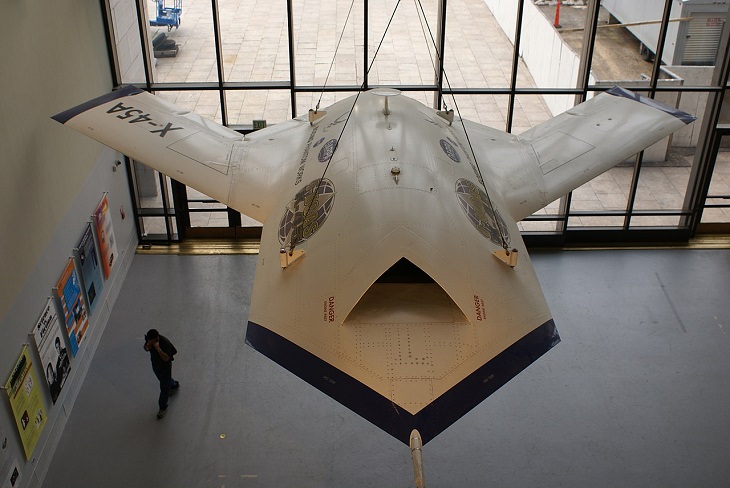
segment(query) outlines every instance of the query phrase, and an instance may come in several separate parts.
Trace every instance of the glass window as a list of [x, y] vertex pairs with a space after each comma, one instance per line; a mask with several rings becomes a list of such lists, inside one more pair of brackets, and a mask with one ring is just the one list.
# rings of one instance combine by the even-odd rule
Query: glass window
[[252, 125], [254, 121], [265, 120], [268, 125], [285, 121], [291, 118], [291, 91], [284, 89], [278, 90], [225, 90], [228, 115], [228, 123], [232, 125]]
[[300, 0], [294, 2], [294, 44], [296, 71], [296, 81], [298, 85], [319, 86], [360, 86], [364, 79], [364, 69], [362, 40], [363, 10], [361, 2], [305, 2]]
[[133, 173], [132, 178], [134, 185], [137, 204], [137, 211], [140, 236], [142, 241], [162, 240], [169, 241], [176, 240], [178, 236], [173, 205], [171, 183], [169, 178], [141, 163], [133, 161], [131, 166]]
[[[484, 2], [473, 2], [466, 0], [449, 1], [447, 7], [444, 62], [445, 74], [452, 88], [466, 87], [473, 88], [506, 88], [510, 86], [511, 74], [511, 65], [514, 50], [512, 42], [516, 16], [516, 2], [503, 2], [488, 0]], [[443, 85], [447, 87], [447, 79]]]
[[[147, 7], [150, 21], [149, 36], [153, 49], [154, 62], [153, 67], [153, 81], [159, 83], [218, 82], [217, 65], [211, 3], [204, 1], [187, 1], [183, 3], [178, 0], [147, 0]], [[180, 7], [179, 26], [169, 29], [166, 18], [171, 14], [165, 9], [172, 9]]]
[[351, 96], [356, 95], [356, 92], [326, 92], [317, 91], [313, 92], [303, 92], [297, 93], [297, 113], [300, 115], [306, 115], [310, 109], [315, 109], [319, 104], [319, 108], [323, 110], [338, 101], [342, 100]]
[[721, 140], [720, 147], [717, 154], [708, 192], [705, 202], [701, 222], [703, 224], [730, 224], [730, 136], [724, 136]]
[[585, 32], [587, 8], [584, 2], [539, 2], [525, 1], [521, 29], [520, 50], [520, 61], [518, 65], [517, 88], [539, 87], [543, 88], [575, 88], [577, 81], [581, 54]]
[[456, 116], [461, 115], [462, 118], [476, 122], [502, 131], [506, 130], [508, 110], [509, 110], [509, 96], [505, 95], [458, 95], [454, 97], [448, 96], [443, 97], [446, 108], [453, 109]]
[[[139, 15], [134, 0], [107, 0], [118, 83], [146, 84], [164, 99], [214, 121], [247, 128], [265, 122], [269, 126], [347, 98], [366, 80], [366, 70], [378, 50], [367, 80], [369, 86], [409, 87], [401, 94], [433, 107], [437, 100], [438, 62], [436, 53], [443, 35], [444, 94], [442, 108], [454, 109], [457, 116], [518, 135], [572, 107], [577, 99], [590, 98], [595, 91], [617, 84], [636, 91], [698, 116], [698, 120], [644, 151], [640, 164], [634, 156], [518, 224], [524, 232], [560, 233], [588, 227], [627, 230], [658, 226], [678, 228], [693, 220], [684, 207], [690, 195], [702, 194], [693, 176], [707, 174], [692, 166], [703, 152], [698, 150], [707, 102], [714, 99], [713, 79], [720, 79], [713, 65], [724, 66], [727, 53], [718, 49], [727, 33], [728, 5], [718, 2], [645, 1], [602, 0], [596, 11], [588, 1], [561, 2], [485, 0], [448, 0], [443, 33], [438, 2], [417, 3], [401, 2], [390, 23], [397, 2], [389, 0], [363, 2], [314, 0], [217, 0], [181, 4], [180, 0], [146, 0]], [[143, 234], [156, 225], [169, 234], [174, 231], [174, 211], [157, 196], [145, 194], [143, 170], [134, 177]], [[216, 202], [207, 202], [201, 197], [187, 202], [192, 227], [224, 225], [230, 210]], [[725, 219], [722, 146], [701, 223]], [[588, 34], [594, 12], [598, 17], [591, 60], [581, 60]], [[671, 6], [660, 63], [656, 63], [665, 5]], [[179, 24], [163, 24], [163, 18], [180, 6]], [[730, 110], [721, 110], [719, 124], [728, 123]], [[516, 22], [520, 22], [519, 49], [515, 49]], [[150, 180], [159, 187], [159, 175], [152, 171]], [[139, 32], [139, 18], [150, 28]], [[236, 216], [225, 225], [238, 226]], [[588, 78], [590, 89], [578, 86]], [[289, 53], [291, 23], [293, 53]], [[567, 217], [559, 213], [569, 204]]]
[[569, 215], [567, 226], [568, 229], [583, 228], [598, 228], [602, 227], [609, 228], [620, 229], [624, 226], [625, 217], [621, 216], [607, 215]]
[[525, 220], [518, 222], [518, 228], [523, 232], [538, 232], [543, 233], [545, 232], [554, 233], [559, 230], [559, 225], [562, 219], [560, 212], [560, 207], [561, 199], [552, 202], [542, 209], [536, 212]]
[[[541, 95], [519, 95], [515, 97], [513, 111], [512, 125], [511, 132], [514, 134], [519, 134], [548, 120], [571, 107], [575, 97], [571, 95], [553, 95], [548, 98]], [[555, 112], [552, 111], [549, 102], [555, 106]]]
[[254, 0], [225, 0], [219, 2], [219, 16], [223, 61], [223, 67], [226, 82], [255, 82], [288, 81], [290, 77], [289, 62], [287, 15], [287, 0], [272, 0], [263, 2]]
[[[649, 87], [650, 83], [655, 55], [659, 42], [659, 36], [665, 1], [639, 2], [628, 2], [621, 0], [602, 0], [601, 5], [591, 67], [592, 82], [599, 86], [609, 86], [617, 83], [630, 89], [629, 82], [632, 87]], [[665, 43], [663, 59], [671, 55], [671, 43]], [[672, 15], [676, 14], [677, 9], [673, 7]], [[668, 33], [667, 38], [673, 37]]]
[[371, 7], [368, 18], [368, 64], [369, 68], [368, 81], [369, 86], [382, 85], [421, 85], [434, 83], [435, 48], [428, 32], [427, 21], [435, 40], [437, 31], [436, 12], [436, 2], [426, 2], [423, 13], [414, 2], [400, 2], [393, 16], [396, 1], [376, 8]]
[[[647, 160], [643, 162], [639, 178], [633, 210], [637, 211], [660, 212], [674, 212], [674, 215], [655, 215], [631, 218], [631, 227], [650, 226], [677, 226], [680, 222], [680, 216], [676, 214], [681, 212], [685, 198], [685, 194], [690, 176], [694, 152], [677, 150], [668, 152], [666, 159], [658, 161]], [[651, 153], [645, 152], [645, 157]]]
[[[626, 212], [630, 192], [635, 158], [632, 158], [607, 171], [576, 189], [571, 193], [569, 227], [594, 226], [600, 225], [613, 226], [622, 226], [624, 222], [624, 216], [606, 215]], [[593, 216], [589, 214], [604, 214]]]
[[228, 221], [227, 206], [192, 188], [186, 186], [187, 202], [191, 227], [228, 227]]
[[194, 90], [186, 90], [184, 91], [158, 91], [156, 95], [181, 108], [189, 110], [207, 119], [212, 120], [220, 124], [222, 120], [222, 115], [220, 101], [220, 93], [215, 90], [198, 91]]
[[[116, 56], [116, 66], [122, 83], [145, 83], [147, 79], [145, 73], [145, 52], [150, 52], [142, 49], [142, 42], [139, 30], [139, 25], [135, 0], [109, 0], [108, 4], [112, 25], [114, 51]], [[146, 16], [146, 11], [141, 13]]]
[[[178, 234], [176, 222], [173, 217], [147, 216], [141, 216], [139, 220], [140, 222], [140, 226], [142, 241], [174, 241], [178, 239]], [[169, 227], [169, 235], [168, 232], [168, 225]]]

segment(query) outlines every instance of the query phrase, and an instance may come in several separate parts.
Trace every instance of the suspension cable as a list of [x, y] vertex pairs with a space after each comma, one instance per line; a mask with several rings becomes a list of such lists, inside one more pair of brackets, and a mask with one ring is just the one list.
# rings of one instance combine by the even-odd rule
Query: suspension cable
[[[430, 30], [427, 19], [420, 0], [414, 0], [414, 5], [417, 10], [418, 16], [425, 42], [427, 46], [430, 59], [435, 77], [438, 78], [438, 69], [430, 48], [428, 38], [426, 34], [426, 29], [424, 29], [424, 22], [426, 22], [426, 26], [433, 42], [437, 60], [442, 58], [441, 57]], [[437, 85], [437, 88], [441, 99], [443, 98], [442, 87]], [[445, 102], [443, 106], [447, 109]]]
[[315, 112], [319, 110], [320, 104], [324, 93], [324, 89], [327, 85], [330, 74], [333, 66], [347, 25], [355, 2], [355, 0], [352, 0], [351, 4], [348, 11], [347, 16], [343, 25], [332, 59], [324, 84], [315, 108]]
[[[382, 35], [376, 50], [365, 74], [363, 82], [360, 87], [353, 103], [348, 112], [347, 117], [335, 142], [335, 145], [328, 159], [327, 163], [315, 189], [317, 194], [324, 179], [336, 151], [356, 105], [360, 95], [365, 87], [365, 83], [371, 70], [391, 24], [400, 4], [400, 0], [398, 0]], [[305, 221], [316, 198], [312, 198], [306, 208], [302, 218], [303, 223]], [[289, 249], [291, 254], [297, 243], [292, 234], [290, 238]]]
[[[502, 247], [506, 250], [510, 250], [502, 228], [485, 182], [473, 147], [467, 130], [462, 117], [448, 77], [444, 69], [443, 74], [450, 92], [453, 102], [468, 144], [471, 154], [473, 158], [480, 182], [483, 186], [488, 203], [502, 242]], [[432, 43], [439, 58], [444, 54], [439, 52], [435, 40], [421, 3], [421, 0], [414, 0], [419, 6], [429, 33]], [[439, 91], [443, 96], [441, 87], [438, 87]], [[425, 30], [424, 35], [425, 38]]]

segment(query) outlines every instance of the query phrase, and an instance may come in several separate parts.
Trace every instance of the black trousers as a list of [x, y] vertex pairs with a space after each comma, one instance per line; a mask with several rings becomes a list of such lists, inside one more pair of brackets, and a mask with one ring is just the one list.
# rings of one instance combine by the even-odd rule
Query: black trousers
[[153, 365], [153, 370], [160, 383], [160, 392], [158, 400], [158, 405], [160, 410], [165, 410], [168, 405], [168, 400], [171, 389], [175, 382], [172, 377], [172, 366], [171, 361], [157, 366]]

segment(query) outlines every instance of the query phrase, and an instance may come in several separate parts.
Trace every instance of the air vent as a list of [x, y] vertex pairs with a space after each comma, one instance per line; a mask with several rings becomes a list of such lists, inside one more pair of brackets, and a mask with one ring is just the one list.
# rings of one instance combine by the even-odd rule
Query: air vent
[[457, 305], [440, 285], [429, 275], [406, 258], [401, 258], [375, 281], [359, 301], [345, 320], [345, 324], [395, 324], [452, 323], [466, 322], [466, 318]]

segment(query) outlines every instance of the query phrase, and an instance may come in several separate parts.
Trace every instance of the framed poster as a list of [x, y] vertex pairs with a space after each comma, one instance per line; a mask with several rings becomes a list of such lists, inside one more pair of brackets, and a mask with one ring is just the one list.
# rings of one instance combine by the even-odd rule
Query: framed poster
[[43, 406], [39, 383], [33, 368], [28, 346], [24, 345], [20, 356], [14, 367], [6, 384], [6, 390], [27, 460], [30, 458], [46, 423], [46, 412]]
[[78, 276], [76, 272], [73, 259], [69, 259], [68, 263], [62, 275], [57, 284], [56, 292], [61, 302], [61, 307], [63, 311], [66, 328], [72, 353], [75, 356], [88, 328], [89, 324], [87, 312], [81, 292], [81, 288]]
[[94, 220], [99, 241], [99, 247], [105, 279], [108, 279], [114, 264], [114, 261], [117, 255], [117, 251], [111, 215], [109, 209], [107, 195], [105, 194], [102, 198], [94, 213]]
[[97, 257], [97, 250], [92, 231], [91, 224], [88, 224], [80, 241], [78, 246], [75, 250], [75, 255], [78, 260], [79, 268], [84, 288], [85, 298], [90, 314], [92, 314], [98, 302], [97, 299], [101, 294], [103, 286], [102, 269], [99, 261]]
[[45, 374], [46, 380], [53, 403], [55, 404], [71, 369], [70, 361], [60, 327], [53, 299], [49, 298], [39, 318], [36, 322], [33, 332], [34, 339], [41, 363], [41, 368]]

